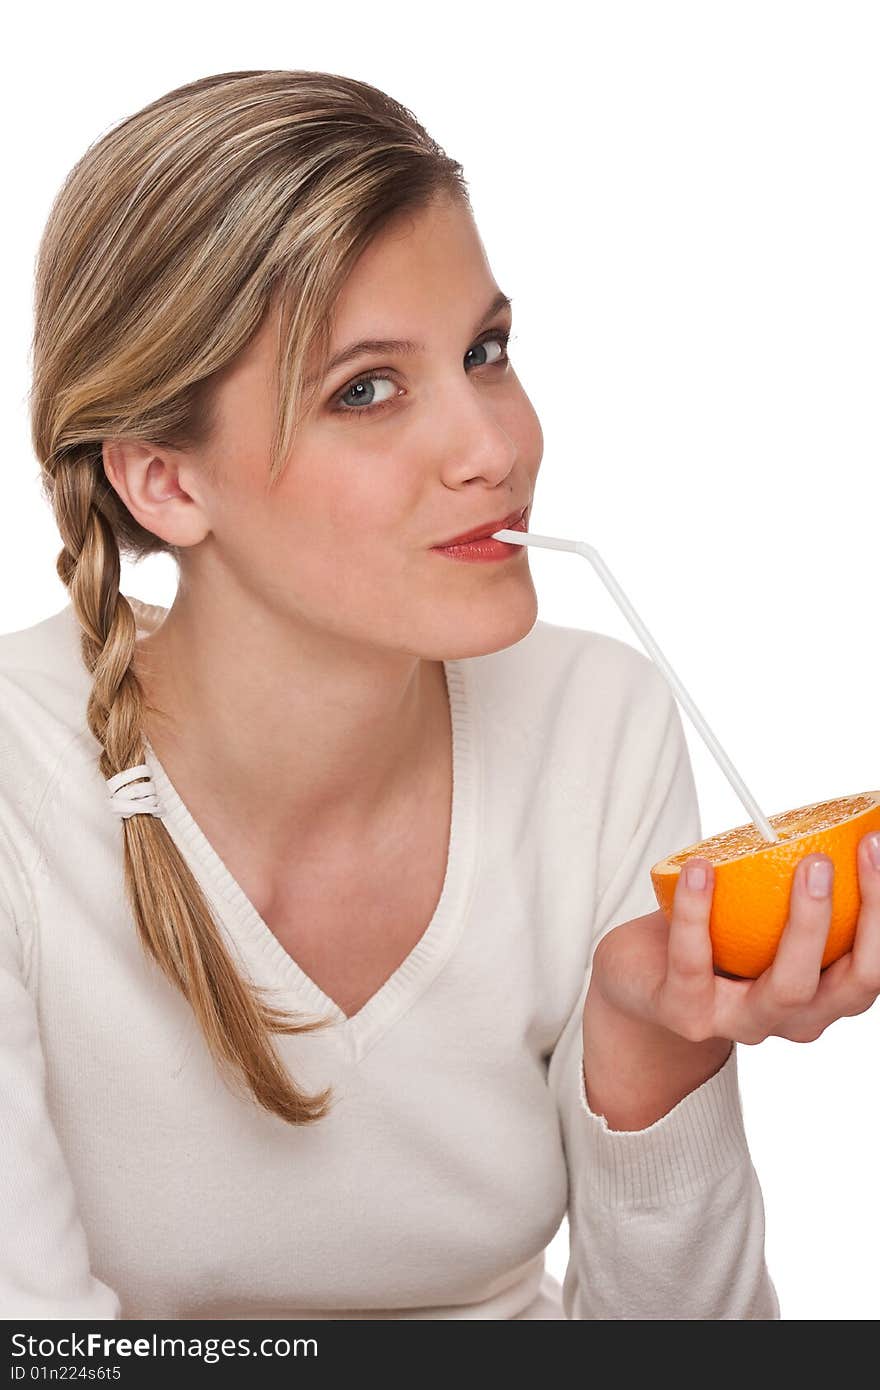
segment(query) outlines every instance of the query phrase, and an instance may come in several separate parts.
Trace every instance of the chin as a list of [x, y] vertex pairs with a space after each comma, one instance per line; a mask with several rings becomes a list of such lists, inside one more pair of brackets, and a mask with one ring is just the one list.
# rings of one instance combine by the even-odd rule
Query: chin
[[490, 654], [511, 646], [523, 639], [533, 628], [538, 616], [538, 599], [531, 577], [527, 575], [523, 582], [487, 593], [485, 604], [471, 596], [466, 613], [453, 618], [453, 630], [445, 634], [446, 639], [438, 659], [460, 659]]

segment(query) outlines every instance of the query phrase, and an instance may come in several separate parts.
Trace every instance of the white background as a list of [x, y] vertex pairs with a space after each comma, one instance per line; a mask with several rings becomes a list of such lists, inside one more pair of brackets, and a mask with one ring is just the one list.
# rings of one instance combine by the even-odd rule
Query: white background
[[[31, 625], [68, 601], [53, 565], [60, 541], [39, 493], [26, 413], [33, 259], [51, 200], [73, 161], [109, 126], [171, 87], [211, 72], [263, 67], [316, 68], [362, 78], [402, 100], [464, 168], [495, 278], [514, 301], [513, 361], [543, 423], [545, 452], [530, 529], [592, 542], [606, 561], [767, 814], [880, 786], [877, 583], [880, 320], [878, 161], [880, 10], [875, 3], [735, 2], [543, 4], [535, 10], [471, 4], [278, 6], [251, 1], [245, 7], [82, 5], [29, 10], [0, 88], [9, 194], [5, 215], [6, 329], [0, 344], [6, 443], [2, 478], [0, 631]], [[804, 1046], [776, 1039], [739, 1050], [747, 1133], [766, 1201], [768, 1261], [786, 1319], [874, 1319], [879, 1315], [877, 1178], [880, 1005]], [[584, 559], [530, 550], [542, 619], [609, 633], [641, 646], [613, 600]], [[685, 715], [706, 836], [751, 818]], [[123, 574], [123, 590], [169, 604], [174, 571], [160, 559]], [[547, 1258], [561, 1279], [568, 1251], [564, 1225]]]

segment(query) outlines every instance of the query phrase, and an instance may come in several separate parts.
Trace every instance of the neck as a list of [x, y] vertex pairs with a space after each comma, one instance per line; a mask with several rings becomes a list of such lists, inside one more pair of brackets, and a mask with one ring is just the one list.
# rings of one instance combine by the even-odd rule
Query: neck
[[208, 819], [210, 806], [235, 806], [235, 820], [268, 850], [317, 837], [355, 842], [366, 826], [378, 824], [418, 794], [419, 781], [436, 762], [437, 748], [449, 739], [449, 716], [443, 663], [338, 639], [334, 634], [291, 624], [290, 617], [227, 598], [207, 606], [180, 592], [160, 627], [138, 642], [132, 666], [146, 696], [145, 732], [157, 755], [197, 820]]

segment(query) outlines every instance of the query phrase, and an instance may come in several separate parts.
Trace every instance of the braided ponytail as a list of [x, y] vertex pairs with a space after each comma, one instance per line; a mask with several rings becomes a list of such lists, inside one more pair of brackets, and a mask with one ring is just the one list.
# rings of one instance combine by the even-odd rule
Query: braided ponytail
[[[258, 1103], [291, 1124], [309, 1124], [328, 1113], [329, 1087], [315, 1097], [302, 1093], [286, 1075], [267, 1034], [298, 1035], [328, 1026], [330, 1018], [298, 1023], [256, 997], [255, 988], [241, 978], [227, 950], [203, 893], [160, 818], [144, 815], [122, 819], [125, 888], [143, 947], [190, 1003], [213, 1057], [234, 1085], [244, 1079]], [[111, 527], [95, 504], [95, 465], [83, 458], [59, 471], [54, 486], [56, 515], [64, 546], [57, 560], [58, 574], [67, 587], [80, 624], [83, 661], [94, 678], [86, 713], [90, 730], [101, 745], [100, 770], [104, 778], [143, 761], [143, 690], [131, 666], [136, 641], [136, 620], [130, 604], [119, 591], [120, 555]]]

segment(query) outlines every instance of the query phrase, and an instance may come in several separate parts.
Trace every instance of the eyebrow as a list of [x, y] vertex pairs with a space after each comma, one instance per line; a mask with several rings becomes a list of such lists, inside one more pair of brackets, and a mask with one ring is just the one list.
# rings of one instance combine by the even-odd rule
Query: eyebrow
[[[395, 353], [405, 355], [412, 355], [424, 350], [424, 344], [408, 340], [378, 339], [366, 339], [348, 345], [329, 359], [324, 374], [325, 376], [338, 367], [354, 359], [367, 354]], [[478, 331], [489, 319], [502, 309], [512, 307], [512, 299], [499, 290], [475, 326], [474, 333]]]

